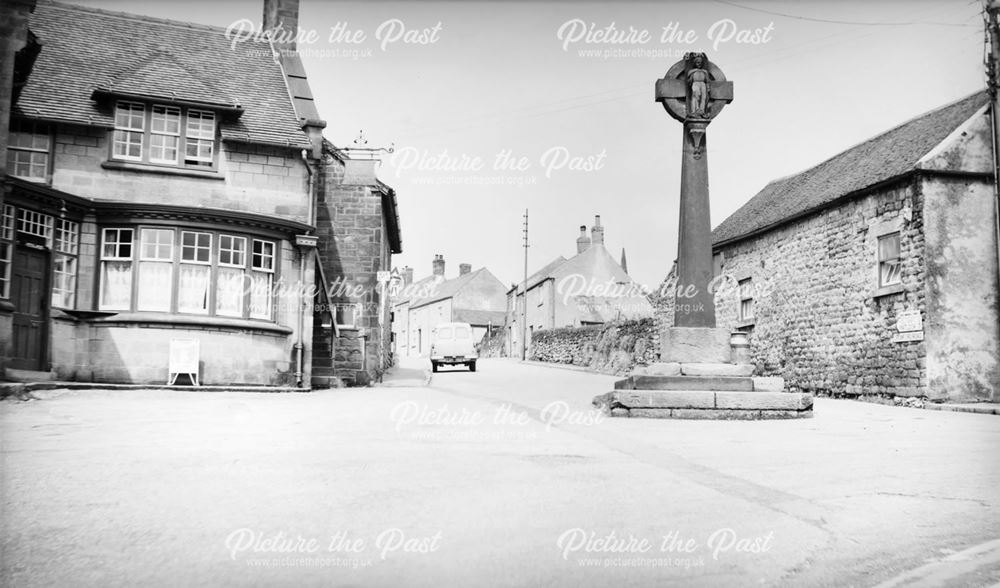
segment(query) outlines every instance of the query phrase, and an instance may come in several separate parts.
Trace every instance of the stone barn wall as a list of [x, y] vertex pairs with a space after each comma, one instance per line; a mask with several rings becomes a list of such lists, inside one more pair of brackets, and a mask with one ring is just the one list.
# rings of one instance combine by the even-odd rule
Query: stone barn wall
[[[757, 236], [715, 250], [723, 255], [722, 278], [717, 279], [716, 304], [718, 325], [750, 331], [752, 357], [759, 375], [784, 376], [790, 390], [835, 395], [927, 396], [926, 346], [924, 341], [895, 342], [897, 315], [904, 311], [919, 311], [926, 321], [923, 198], [918, 180], [909, 180], [841, 204]], [[902, 285], [893, 293], [876, 292], [875, 234], [890, 224], [901, 232]], [[756, 317], [751, 325], [738, 320], [739, 294], [735, 283], [751, 278]]]

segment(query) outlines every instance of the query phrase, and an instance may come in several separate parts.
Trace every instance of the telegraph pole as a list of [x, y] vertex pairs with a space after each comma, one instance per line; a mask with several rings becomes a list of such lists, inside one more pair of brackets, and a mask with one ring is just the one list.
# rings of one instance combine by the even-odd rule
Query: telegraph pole
[[990, 98], [990, 111], [992, 127], [993, 162], [994, 168], [994, 209], [996, 225], [997, 255], [997, 270], [998, 274], [997, 291], [1000, 292], [1000, 92], [998, 88], [1000, 84], [1000, 39], [1000, 0], [985, 0], [987, 34], [990, 44], [986, 65], [987, 69], [987, 85]]
[[523, 218], [523, 237], [524, 259], [524, 278], [521, 319], [521, 358], [523, 362], [526, 358], [526, 349], [527, 343], [526, 339], [527, 331], [527, 315], [528, 261], [528, 250], [529, 246], [528, 235], [528, 209], [526, 209]]

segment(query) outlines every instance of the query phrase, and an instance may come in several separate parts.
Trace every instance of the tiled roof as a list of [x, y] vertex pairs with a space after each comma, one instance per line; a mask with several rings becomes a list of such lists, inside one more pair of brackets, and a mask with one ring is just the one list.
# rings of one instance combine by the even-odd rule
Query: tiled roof
[[[556, 258], [529, 276], [527, 280], [529, 290], [541, 282], [551, 277], [552, 272], [568, 260], [561, 255]], [[519, 282], [513, 287], [507, 290], [508, 295], [516, 289], [519, 296], [524, 290], [524, 282]]]
[[310, 145], [296, 116], [281, 68], [273, 57], [268, 42], [249, 39], [232, 48], [223, 28], [171, 21], [40, 0], [28, 24], [42, 46], [27, 83], [13, 109], [13, 115], [88, 125], [113, 126], [112, 108], [92, 99], [95, 90], [108, 89], [128, 93], [146, 93], [216, 103], [221, 101], [245, 109], [239, 118], [226, 117], [219, 127], [224, 140], [304, 147]]
[[827, 206], [841, 198], [913, 171], [920, 159], [987, 103], [988, 97], [984, 91], [918, 117], [847, 150], [801, 173], [773, 181], [717, 227], [713, 233], [713, 243], [718, 244], [741, 238]]
[[464, 322], [474, 326], [484, 326], [488, 325], [499, 326], [504, 324], [505, 320], [505, 311], [478, 310], [474, 309], [454, 309], [452, 319], [455, 322]]
[[121, 72], [107, 84], [98, 88], [109, 93], [118, 92], [148, 97], [183, 100], [230, 107], [237, 106], [239, 102], [227, 96], [212, 83], [202, 78], [201, 74], [184, 67], [175, 56], [167, 52], [158, 50]]
[[461, 276], [440, 282], [431, 292], [429, 296], [415, 301], [411, 304], [411, 308], [417, 308], [442, 300], [454, 297], [463, 288], [481, 273], [489, 271], [484, 267]]

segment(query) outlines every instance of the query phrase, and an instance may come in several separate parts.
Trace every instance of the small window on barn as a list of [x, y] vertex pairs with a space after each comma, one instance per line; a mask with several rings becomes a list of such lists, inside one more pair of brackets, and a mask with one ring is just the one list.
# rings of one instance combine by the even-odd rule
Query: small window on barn
[[900, 248], [900, 232], [889, 233], [878, 238], [878, 286], [881, 287], [896, 285], [901, 283]]
[[740, 299], [739, 316], [739, 321], [752, 321], [755, 319], [754, 294], [753, 284], [751, 278], [738, 281]]

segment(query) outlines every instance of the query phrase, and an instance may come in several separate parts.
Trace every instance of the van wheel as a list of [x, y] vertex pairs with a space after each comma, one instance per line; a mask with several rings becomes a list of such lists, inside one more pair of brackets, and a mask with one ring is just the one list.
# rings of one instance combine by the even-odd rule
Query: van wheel
[[438, 363], [436, 362], [432, 362], [432, 372], [437, 373], [438, 371]]
[[477, 362], [473, 361], [469, 363], [469, 368], [470, 372], [475, 372], [476, 370], [476, 363]]

